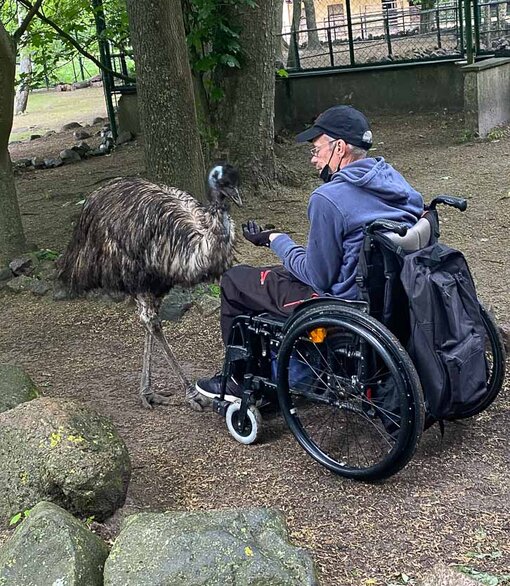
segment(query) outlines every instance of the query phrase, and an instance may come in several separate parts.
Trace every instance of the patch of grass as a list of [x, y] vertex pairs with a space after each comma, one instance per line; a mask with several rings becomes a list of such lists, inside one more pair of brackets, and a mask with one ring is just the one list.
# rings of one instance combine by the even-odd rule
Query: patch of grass
[[22, 140], [33, 134], [43, 134], [50, 130], [58, 131], [65, 123], [76, 121], [83, 124], [90, 123], [95, 116], [106, 116], [106, 109], [104, 100], [103, 87], [86, 88], [69, 92], [43, 91], [35, 91], [30, 94], [26, 114], [15, 116], [11, 133], [10, 140]]

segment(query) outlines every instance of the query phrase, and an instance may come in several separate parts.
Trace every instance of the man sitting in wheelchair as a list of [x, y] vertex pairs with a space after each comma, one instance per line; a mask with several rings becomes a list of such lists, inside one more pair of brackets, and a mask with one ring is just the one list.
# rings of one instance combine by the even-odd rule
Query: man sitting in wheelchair
[[[383, 218], [413, 226], [423, 213], [424, 206], [422, 196], [390, 165], [381, 157], [367, 157], [368, 152], [372, 146], [372, 133], [367, 119], [362, 113], [350, 106], [339, 105], [328, 109], [316, 119], [313, 126], [297, 136], [297, 142], [312, 141], [311, 162], [319, 172], [324, 183], [311, 194], [308, 207], [310, 226], [307, 247], [298, 246], [289, 236], [276, 230], [263, 230], [254, 220], [243, 224], [243, 236], [254, 245], [269, 247], [280, 259], [283, 265], [263, 267], [237, 266], [224, 273], [221, 284], [221, 327], [224, 344], [228, 344], [233, 322], [239, 315], [256, 315], [266, 312], [275, 316], [289, 316], [303, 301], [315, 297], [327, 295], [349, 300], [358, 299], [356, 272], [363, 236], [363, 227], [376, 219]], [[209, 398], [219, 397], [221, 391], [222, 374], [198, 381], [195, 388]], [[242, 376], [229, 376], [224, 399], [233, 402], [242, 395]]]

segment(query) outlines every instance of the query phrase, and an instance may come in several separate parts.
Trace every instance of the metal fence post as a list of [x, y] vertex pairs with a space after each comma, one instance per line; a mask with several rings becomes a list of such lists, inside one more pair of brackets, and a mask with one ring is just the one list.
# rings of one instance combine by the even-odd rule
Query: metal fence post
[[301, 69], [300, 62], [299, 47], [297, 37], [299, 33], [296, 31], [292, 31], [291, 36], [292, 34], [292, 41], [294, 50], [295, 62], [294, 64], [296, 69], [300, 70]]
[[392, 48], [390, 35], [389, 24], [388, 8], [385, 8], [384, 15], [384, 26], [386, 35], [388, 51], [388, 56], [391, 57], [392, 55]]
[[480, 7], [477, 0], [473, 0], [473, 7], [474, 29], [474, 37], [475, 49], [476, 55], [480, 53]]
[[463, 58], [465, 53], [464, 48], [464, 38], [463, 15], [463, 4], [462, 0], [458, 0], [458, 5], [456, 13], [458, 25], [459, 35], [459, 46], [461, 55]]
[[440, 21], [439, 10], [440, 9], [436, 8], [436, 20], [437, 36], [438, 48], [441, 48], [441, 40]]
[[350, 62], [351, 66], [355, 64], [354, 44], [353, 40], [352, 25], [351, 8], [350, 4], [350, 0], [346, 0], [346, 14], [347, 18], [348, 40], [349, 46]]
[[333, 68], [335, 64], [334, 61], [334, 56], [332, 43], [331, 34], [331, 30], [328, 26], [327, 31], [327, 38], [329, 51], [330, 59], [330, 63]]
[[471, 0], [464, 0], [465, 29], [466, 49], [467, 62], [470, 64], [474, 63], [473, 31], [472, 20], [471, 4]]

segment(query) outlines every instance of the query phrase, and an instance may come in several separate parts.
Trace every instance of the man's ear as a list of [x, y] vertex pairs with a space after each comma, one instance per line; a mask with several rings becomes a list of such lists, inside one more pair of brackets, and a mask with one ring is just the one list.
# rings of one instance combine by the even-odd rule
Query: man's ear
[[345, 152], [346, 148], [346, 143], [343, 139], [339, 139], [336, 144], [336, 149], [339, 154], [342, 154], [342, 152]]

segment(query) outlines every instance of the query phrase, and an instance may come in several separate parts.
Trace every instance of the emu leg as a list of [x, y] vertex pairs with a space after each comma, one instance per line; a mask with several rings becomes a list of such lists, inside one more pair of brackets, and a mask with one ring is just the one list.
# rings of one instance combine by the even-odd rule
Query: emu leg
[[[185, 390], [186, 395], [186, 399], [192, 408], [197, 411], [201, 411], [208, 400], [201, 396], [191, 384], [174, 355], [164, 335], [158, 313], [160, 301], [152, 296], [145, 296], [138, 295], [136, 300], [140, 315], [140, 320], [147, 330], [147, 334], [157, 340], [161, 346], [170, 365], [180, 380]], [[158, 396], [157, 401], [164, 397]], [[157, 394], [151, 393], [151, 397]]]
[[149, 409], [158, 404], [164, 405], [168, 404], [168, 400], [166, 397], [152, 391], [151, 386], [151, 365], [152, 359], [153, 337], [150, 331], [147, 329], [145, 336], [145, 343], [143, 361], [143, 366], [141, 378], [140, 395], [142, 406]]

